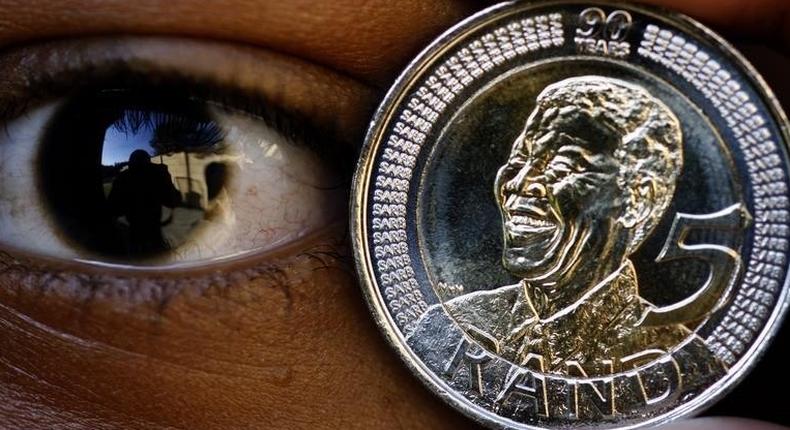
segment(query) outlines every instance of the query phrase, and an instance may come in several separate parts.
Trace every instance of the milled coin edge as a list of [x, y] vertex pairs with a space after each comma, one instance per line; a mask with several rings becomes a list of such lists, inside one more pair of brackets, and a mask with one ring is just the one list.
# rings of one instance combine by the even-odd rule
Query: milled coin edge
[[[352, 248], [357, 273], [365, 299], [376, 323], [401, 360], [405, 362], [410, 371], [437, 396], [474, 421], [496, 429], [529, 429], [540, 430], [545, 428], [518, 423], [473, 405], [432, 373], [410, 349], [387, 309], [373, 274], [365, 229], [367, 218], [365, 210], [374, 153], [389, 121], [402, 100], [408, 95], [406, 91], [431, 65], [433, 60], [460, 43], [463, 36], [507, 15], [524, 13], [532, 10], [565, 5], [579, 5], [612, 6], [640, 13], [666, 23], [698, 39], [718, 46], [719, 51], [741, 71], [769, 109], [782, 137], [784, 151], [790, 152], [790, 123], [776, 96], [753, 65], [728, 42], [705, 25], [686, 15], [658, 7], [618, 2], [611, 0], [594, 1], [582, 0], [546, 0], [538, 2], [509, 1], [488, 7], [454, 25], [435, 39], [409, 63], [389, 90], [376, 110], [370, 124], [360, 153], [352, 183], [350, 206], [350, 228]], [[767, 349], [769, 341], [778, 331], [790, 305], [790, 279], [786, 277], [776, 304], [762, 331], [724, 378], [717, 381], [689, 402], [680, 406], [665, 414], [654, 417], [642, 422], [619, 428], [626, 429], [643, 428], [667, 423], [699, 414], [731, 391], [753, 368]]]

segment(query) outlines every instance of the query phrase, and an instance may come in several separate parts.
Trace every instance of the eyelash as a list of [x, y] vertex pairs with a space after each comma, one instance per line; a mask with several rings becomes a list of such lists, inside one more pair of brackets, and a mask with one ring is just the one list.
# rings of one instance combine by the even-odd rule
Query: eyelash
[[114, 64], [103, 71], [92, 69], [81, 72], [71, 72], [56, 76], [45, 75], [31, 84], [25, 92], [11, 97], [0, 97], [0, 123], [6, 124], [45, 103], [58, 98], [68, 98], [87, 91], [155, 91], [161, 94], [179, 96], [218, 106], [226, 110], [240, 112], [259, 119], [295, 144], [304, 146], [318, 154], [322, 159], [336, 167], [345, 180], [350, 180], [353, 163], [348, 145], [331, 137], [339, 135], [335, 130], [317, 126], [307, 117], [286, 110], [260, 94], [249, 93], [241, 89], [204, 80], [200, 80], [178, 73], [152, 70], [144, 74], [123, 64]]

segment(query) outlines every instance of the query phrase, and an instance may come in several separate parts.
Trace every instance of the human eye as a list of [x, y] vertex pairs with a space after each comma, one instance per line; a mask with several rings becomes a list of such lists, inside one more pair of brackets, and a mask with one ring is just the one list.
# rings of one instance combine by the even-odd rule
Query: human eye
[[[342, 132], [343, 112], [335, 112], [335, 119], [318, 113], [321, 101], [344, 98], [309, 71], [273, 55], [262, 59], [251, 53], [211, 43], [145, 38], [126, 38], [110, 42], [90, 41], [65, 42], [19, 49], [1, 59], [3, 69], [16, 71], [13, 91], [5, 91], [1, 118], [5, 131], [0, 137], [0, 248], [54, 259], [127, 267], [162, 267], [200, 265], [268, 251], [296, 242], [343, 217], [347, 176]], [[253, 65], [260, 74], [254, 82], [249, 75]]]

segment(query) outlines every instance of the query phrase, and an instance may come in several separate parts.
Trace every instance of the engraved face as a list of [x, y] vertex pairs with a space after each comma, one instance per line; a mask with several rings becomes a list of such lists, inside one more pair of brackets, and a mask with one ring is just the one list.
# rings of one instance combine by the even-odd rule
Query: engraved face
[[679, 126], [676, 118], [662, 103], [642, 89], [614, 79], [589, 76], [569, 79], [550, 86], [539, 95], [537, 106], [528, 119], [524, 132], [515, 140], [510, 157], [497, 176], [495, 190], [503, 221], [504, 235], [503, 263], [509, 271], [528, 280], [567, 281], [570, 273], [593, 262], [608, 273], [616, 269], [638, 246], [658, 221], [670, 202], [681, 159]]
[[571, 269], [578, 259], [594, 255], [606, 259], [611, 248], [608, 242], [617, 241], [619, 232], [614, 226], [615, 220], [623, 210], [623, 200], [616, 197], [622, 194], [616, 179], [621, 166], [612, 154], [612, 150], [599, 142], [563, 133], [561, 122], [542, 131], [535, 142], [527, 142], [523, 135], [516, 143], [517, 148], [500, 173], [499, 192], [505, 235], [504, 263], [510, 271], [528, 278], [541, 278], [555, 273], [560, 274]]

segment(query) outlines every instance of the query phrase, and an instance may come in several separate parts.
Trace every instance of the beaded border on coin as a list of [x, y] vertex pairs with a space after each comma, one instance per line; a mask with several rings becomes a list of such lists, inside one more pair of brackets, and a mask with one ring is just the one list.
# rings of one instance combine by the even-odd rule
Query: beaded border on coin
[[[438, 299], [430, 299], [420, 275], [420, 255], [413, 233], [414, 196], [419, 193], [417, 176], [420, 155], [433, 145], [431, 132], [458, 107], [459, 102], [506, 69], [536, 61], [538, 53], [586, 56], [604, 56], [613, 61], [640, 60], [643, 68], [654, 67], [682, 82], [685, 87], [709, 102], [704, 112], [726, 127], [726, 140], [738, 154], [748, 177], [749, 211], [754, 216], [752, 246], [731, 302], [719, 311], [722, 316], [703, 339], [715, 356], [730, 368], [725, 376], [706, 387], [704, 391], [658, 414], [623, 417], [600, 423], [584, 423], [591, 427], [613, 427], [634, 428], [666, 422], [698, 412], [713, 403], [745, 375], [775, 333], [788, 307], [787, 261], [790, 215], [788, 165], [785, 145], [790, 141], [787, 119], [774, 95], [750, 64], [726, 42], [704, 26], [687, 17], [651, 7], [619, 5], [610, 1], [558, 1], [531, 3], [511, 2], [493, 6], [458, 24], [437, 39], [412, 62], [390, 90], [373, 118], [361, 155], [352, 189], [351, 222], [355, 259], [363, 289], [378, 325], [410, 369], [438, 395], [471, 418], [495, 428], [546, 428], [509, 419], [476, 404], [453, 389], [405, 343], [420, 316]], [[566, 9], [603, 8], [611, 18], [614, 14], [635, 15], [645, 27], [637, 44], [624, 39], [604, 41], [603, 50], [597, 42], [574, 37], [573, 21], [579, 14], [564, 13]]]

